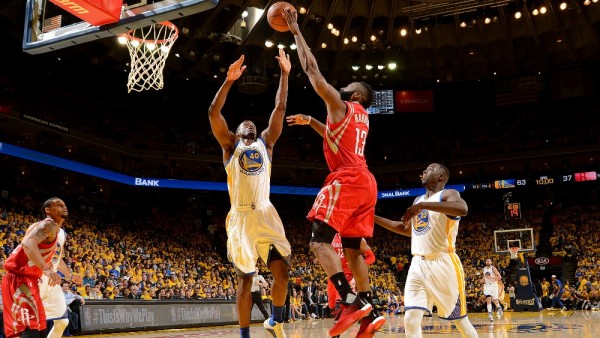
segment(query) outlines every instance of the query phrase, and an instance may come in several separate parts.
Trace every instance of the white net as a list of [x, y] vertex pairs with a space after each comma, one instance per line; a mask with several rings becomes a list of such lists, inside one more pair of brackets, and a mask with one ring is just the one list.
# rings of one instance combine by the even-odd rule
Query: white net
[[519, 247], [509, 247], [509, 251], [511, 256], [511, 259], [518, 259], [518, 257]]
[[176, 26], [170, 22], [166, 21], [148, 26], [132, 30], [125, 34], [119, 36], [119, 41], [126, 44], [128, 48], [131, 60], [130, 64], [131, 68], [128, 78], [128, 92], [135, 91], [139, 92], [150, 89], [162, 89], [164, 85], [163, 76], [163, 71], [166, 60], [173, 45], [178, 36], [178, 30]]

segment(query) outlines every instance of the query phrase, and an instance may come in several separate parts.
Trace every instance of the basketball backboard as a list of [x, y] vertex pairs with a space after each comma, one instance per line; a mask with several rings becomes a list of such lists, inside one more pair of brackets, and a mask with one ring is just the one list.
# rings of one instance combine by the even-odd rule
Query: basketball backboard
[[509, 253], [509, 247], [519, 247], [520, 252], [535, 252], [535, 241], [533, 228], [519, 228], [521, 229], [499, 230], [494, 231], [494, 251], [497, 253]]
[[191, 15], [214, 8], [220, 2], [216, 0], [133, 0], [137, 3], [123, 5], [120, 19], [116, 22], [100, 26], [95, 26], [70, 13], [48, 0], [26, 0], [25, 23], [22, 49], [29, 54], [40, 54], [80, 44], [99, 39], [126, 33], [134, 29]]

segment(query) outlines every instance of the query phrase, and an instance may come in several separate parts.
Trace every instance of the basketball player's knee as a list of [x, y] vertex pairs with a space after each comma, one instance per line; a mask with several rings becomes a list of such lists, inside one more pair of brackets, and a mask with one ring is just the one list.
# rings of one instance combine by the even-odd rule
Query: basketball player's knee
[[320, 250], [323, 244], [330, 245], [337, 232], [332, 227], [325, 223], [321, 222], [313, 222], [312, 228], [312, 235], [310, 245], [311, 250], [315, 253], [315, 250]]
[[360, 252], [360, 246], [362, 241], [362, 237], [341, 237], [342, 247], [345, 249], [351, 249], [356, 250], [355, 254], [357, 255], [355, 256], [361, 255]]
[[69, 322], [68, 319], [64, 318], [62, 319], [60, 319], [54, 320], [53, 326], [53, 330], [55, 330], [62, 335], [62, 334], [68, 325]]

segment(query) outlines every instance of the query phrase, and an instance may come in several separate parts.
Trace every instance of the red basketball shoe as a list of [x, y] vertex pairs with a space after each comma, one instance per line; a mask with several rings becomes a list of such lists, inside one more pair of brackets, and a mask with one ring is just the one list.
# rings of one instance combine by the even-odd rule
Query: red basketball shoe
[[386, 320], [383, 316], [378, 316], [375, 314], [362, 318], [360, 328], [355, 338], [372, 338], [381, 327], [385, 324]]
[[366, 301], [357, 296], [355, 300], [352, 304], [346, 304], [347, 306], [343, 309], [339, 319], [329, 331], [329, 336], [332, 337], [340, 335], [347, 330], [356, 322], [360, 319], [366, 316], [370, 313], [372, 309], [372, 305]]

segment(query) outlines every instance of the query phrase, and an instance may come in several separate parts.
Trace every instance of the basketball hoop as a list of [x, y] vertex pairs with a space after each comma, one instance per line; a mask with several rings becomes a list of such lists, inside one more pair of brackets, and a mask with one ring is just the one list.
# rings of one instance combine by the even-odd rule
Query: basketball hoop
[[162, 89], [164, 85], [163, 78], [163, 71], [165, 62], [174, 43], [178, 36], [178, 28], [169, 21], [165, 21], [147, 26], [132, 30], [127, 33], [119, 35], [119, 42], [127, 45], [131, 59], [131, 69], [128, 78], [128, 92], [147, 90], [152, 88], [157, 90]]
[[510, 253], [511, 259], [515, 260], [519, 258], [518, 257], [519, 247], [509, 247], [509, 251]]

